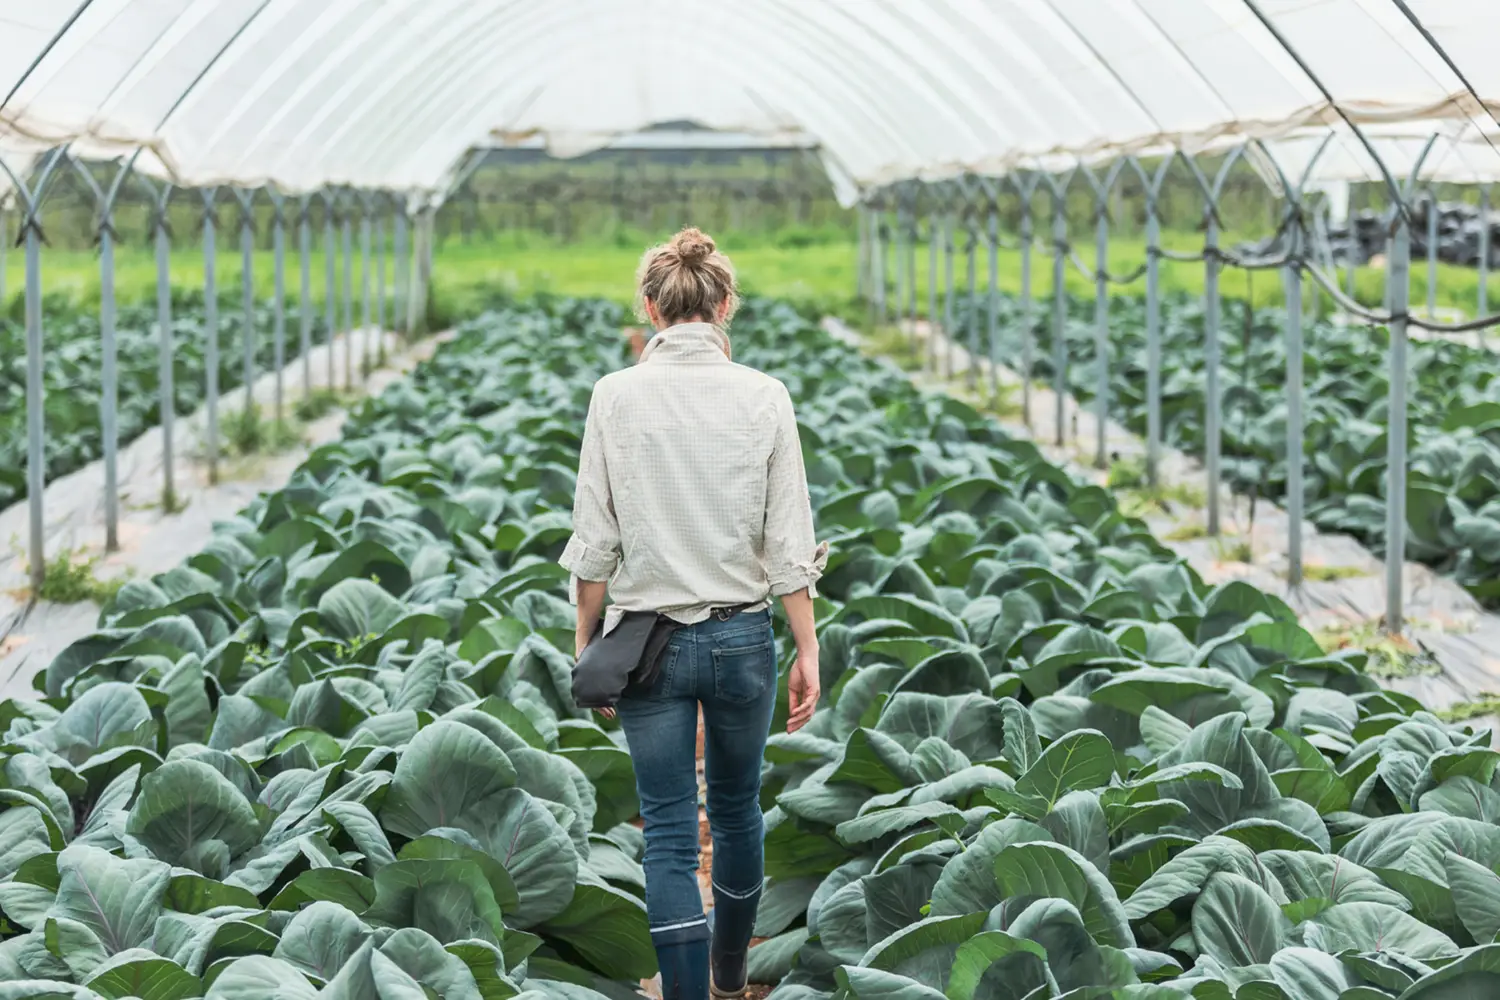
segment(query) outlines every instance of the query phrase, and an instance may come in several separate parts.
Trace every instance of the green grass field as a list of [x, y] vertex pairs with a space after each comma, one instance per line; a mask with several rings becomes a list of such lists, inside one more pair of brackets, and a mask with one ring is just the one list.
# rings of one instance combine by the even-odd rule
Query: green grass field
[[[635, 272], [644, 245], [622, 245], [620, 240], [561, 244], [533, 234], [516, 233], [494, 242], [466, 245], [455, 242], [439, 249], [435, 261], [435, 302], [444, 318], [469, 315], [495, 295], [528, 296], [539, 292], [630, 300]], [[854, 295], [856, 248], [852, 241], [831, 239], [793, 247], [761, 235], [738, 242], [732, 232], [719, 240], [736, 264], [745, 291], [789, 299], [810, 308], [850, 314]], [[99, 285], [97, 253], [86, 251], [57, 251], [44, 249], [42, 282], [45, 293], [66, 295], [88, 305], [97, 301]], [[148, 248], [128, 244], [117, 251], [117, 296], [122, 303], [154, 296], [156, 266]], [[1248, 273], [1230, 268], [1221, 277], [1222, 295], [1270, 306], [1282, 302], [1281, 278], [1272, 272]], [[1473, 315], [1479, 279], [1472, 269], [1442, 265], [1439, 269], [1437, 305]], [[1201, 295], [1205, 281], [1202, 263], [1162, 262], [1163, 291]], [[195, 247], [172, 254], [172, 281], [176, 287], [200, 288], [203, 280], [201, 253]], [[12, 318], [21, 318], [22, 255], [13, 248], [6, 256], [5, 305]], [[1110, 271], [1133, 272], [1145, 259], [1144, 243], [1138, 239], [1122, 238], [1110, 248]], [[218, 281], [222, 294], [239, 295], [240, 255], [227, 245], [219, 253]], [[1383, 271], [1362, 267], [1357, 274], [1358, 295], [1363, 302], [1377, 305], [1383, 297]], [[1039, 294], [1051, 293], [1052, 267], [1049, 249], [1039, 242], [1033, 256], [1034, 289]], [[1009, 292], [1019, 291], [1021, 268], [1019, 252], [1002, 249], [999, 262], [1000, 285]], [[272, 255], [263, 251], [255, 255], [254, 272], [258, 296], [269, 296], [273, 290]], [[926, 313], [928, 257], [925, 245], [917, 252], [918, 311]], [[1412, 273], [1412, 303], [1419, 308], [1426, 302], [1426, 261], [1417, 261]], [[1069, 264], [1065, 279], [1072, 295], [1092, 296], [1093, 282]], [[1193, 232], [1167, 235], [1168, 247], [1188, 251], [1201, 247], [1201, 237]], [[321, 304], [324, 290], [323, 257], [316, 252], [312, 264], [313, 298]], [[287, 259], [287, 294], [297, 296], [301, 266], [294, 253]], [[967, 281], [967, 260], [960, 251], [954, 262], [955, 279], [962, 287]], [[986, 283], [988, 265], [981, 247], [976, 268], [978, 284]], [[353, 273], [358, 317], [360, 281], [357, 256]], [[1142, 281], [1119, 291], [1144, 294]], [[1092, 251], [1081, 247], [1083, 259], [1092, 261]], [[1492, 284], [1491, 301], [1500, 302], [1500, 295]]]
[[[539, 292], [629, 301], [633, 295], [635, 271], [644, 247], [620, 247], [611, 243], [561, 244], [533, 237], [470, 245], [452, 243], [436, 252], [434, 265], [436, 297], [445, 314], [463, 314], [493, 295], [529, 296]], [[748, 292], [777, 296], [812, 305], [834, 305], [854, 295], [855, 245], [833, 242], [785, 249], [762, 239], [738, 248], [731, 239], [724, 241]], [[66, 296], [87, 306], [97, 303], [100, 285], [97, 252], [43, 250], [41, 283], [45, 294]], [[155, 258], [143, 248], [124, 246], [116, 252], [116, 295], [120, 303], [148, 299], [155, 295]], [[195, 248], [173, 252], [171, 270], [173, 287], [202, 288], [204, 274], [201, 252]], [[19, 321], [22, 315], [23, 259], [18, 250], [7, 253], [4, 288], [6, 313]], [[239, 296], [242, 260], [237, 250], [219, 249], [217, 279], [221, 295]], [[272, 253], [256, 252], [253, 267], [257, 296], [271, 296], [274, 286]], [[315, 251], [311, 268], [313, 299], [322, 306], [325, 288], [324, 256]], [[287, 258], [286, 289], [294, 298], [300, 289], [300, 262], [294, 253]], [[361, 282], [357, 250], [352, 274], [357, 316], [360, 308]], [[338, 260], [338, 280], [341, 286], [343, 261]]]

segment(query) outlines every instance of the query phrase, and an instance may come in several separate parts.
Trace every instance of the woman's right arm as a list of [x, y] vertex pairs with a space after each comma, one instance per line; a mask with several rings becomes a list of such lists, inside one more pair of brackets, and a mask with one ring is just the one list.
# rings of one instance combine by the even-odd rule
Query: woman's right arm
[[797, 652], [792, 672], [788, 679], [789, 712], [787, 732], [795, 732], [810, 720], [820, 700], [820, 653], [815, 628], [812, 596], [810, 590], [802, 590], [780, 597], [792, 631]]

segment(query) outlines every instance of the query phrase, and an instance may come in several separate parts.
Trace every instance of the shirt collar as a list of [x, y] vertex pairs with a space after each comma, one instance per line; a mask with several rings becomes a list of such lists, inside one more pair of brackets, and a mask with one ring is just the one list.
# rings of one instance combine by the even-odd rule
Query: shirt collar
[[711, 323], [693, 322], [673, 326], [659, 332], [648, 341], [642, 355], [642, 361], [677, 362], [701, 362], [728, 361], [728, 337]]

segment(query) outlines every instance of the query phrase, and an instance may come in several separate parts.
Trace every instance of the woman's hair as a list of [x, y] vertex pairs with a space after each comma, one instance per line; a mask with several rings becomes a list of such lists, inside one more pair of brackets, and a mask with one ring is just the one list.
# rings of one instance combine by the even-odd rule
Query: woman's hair
[[729, 303], [725, 323], [738, 307], [738, 293], [733, 266], [725, 255], [717, 250], [713, 239], [696, 228], [682, 229], [670, 242], [649, 249], [643, 256], [637, 275], [639, 311], [643, 320], [647, 319], [644, 308], [645, 299], [651, 301], [663, 323], [670, 326], [697, 318], [712, 323], [718, 320], [719, 311], [725, 302]]

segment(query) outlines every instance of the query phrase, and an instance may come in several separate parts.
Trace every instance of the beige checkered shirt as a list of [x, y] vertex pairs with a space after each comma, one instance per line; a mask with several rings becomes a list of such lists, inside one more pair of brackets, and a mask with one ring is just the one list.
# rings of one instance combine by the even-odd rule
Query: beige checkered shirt
[[659, 611], [686, 625], [704, 620], [716, 606], [764, 605], [769, 598], [812, 589], [826, 562], [827, 547], [816, 542], [797, 425], [788, 391], [774, 378], [728, 360], [726, 337], [709, 324], [695, 323], [670, 327], [649, 341], [639, 365], [604, 376], [594, 388], [586, 424], [575, 497], [573, 533], [560, 560], [575, 580], [608, 581], [611, 601], [606, 630], [626, 611]]

